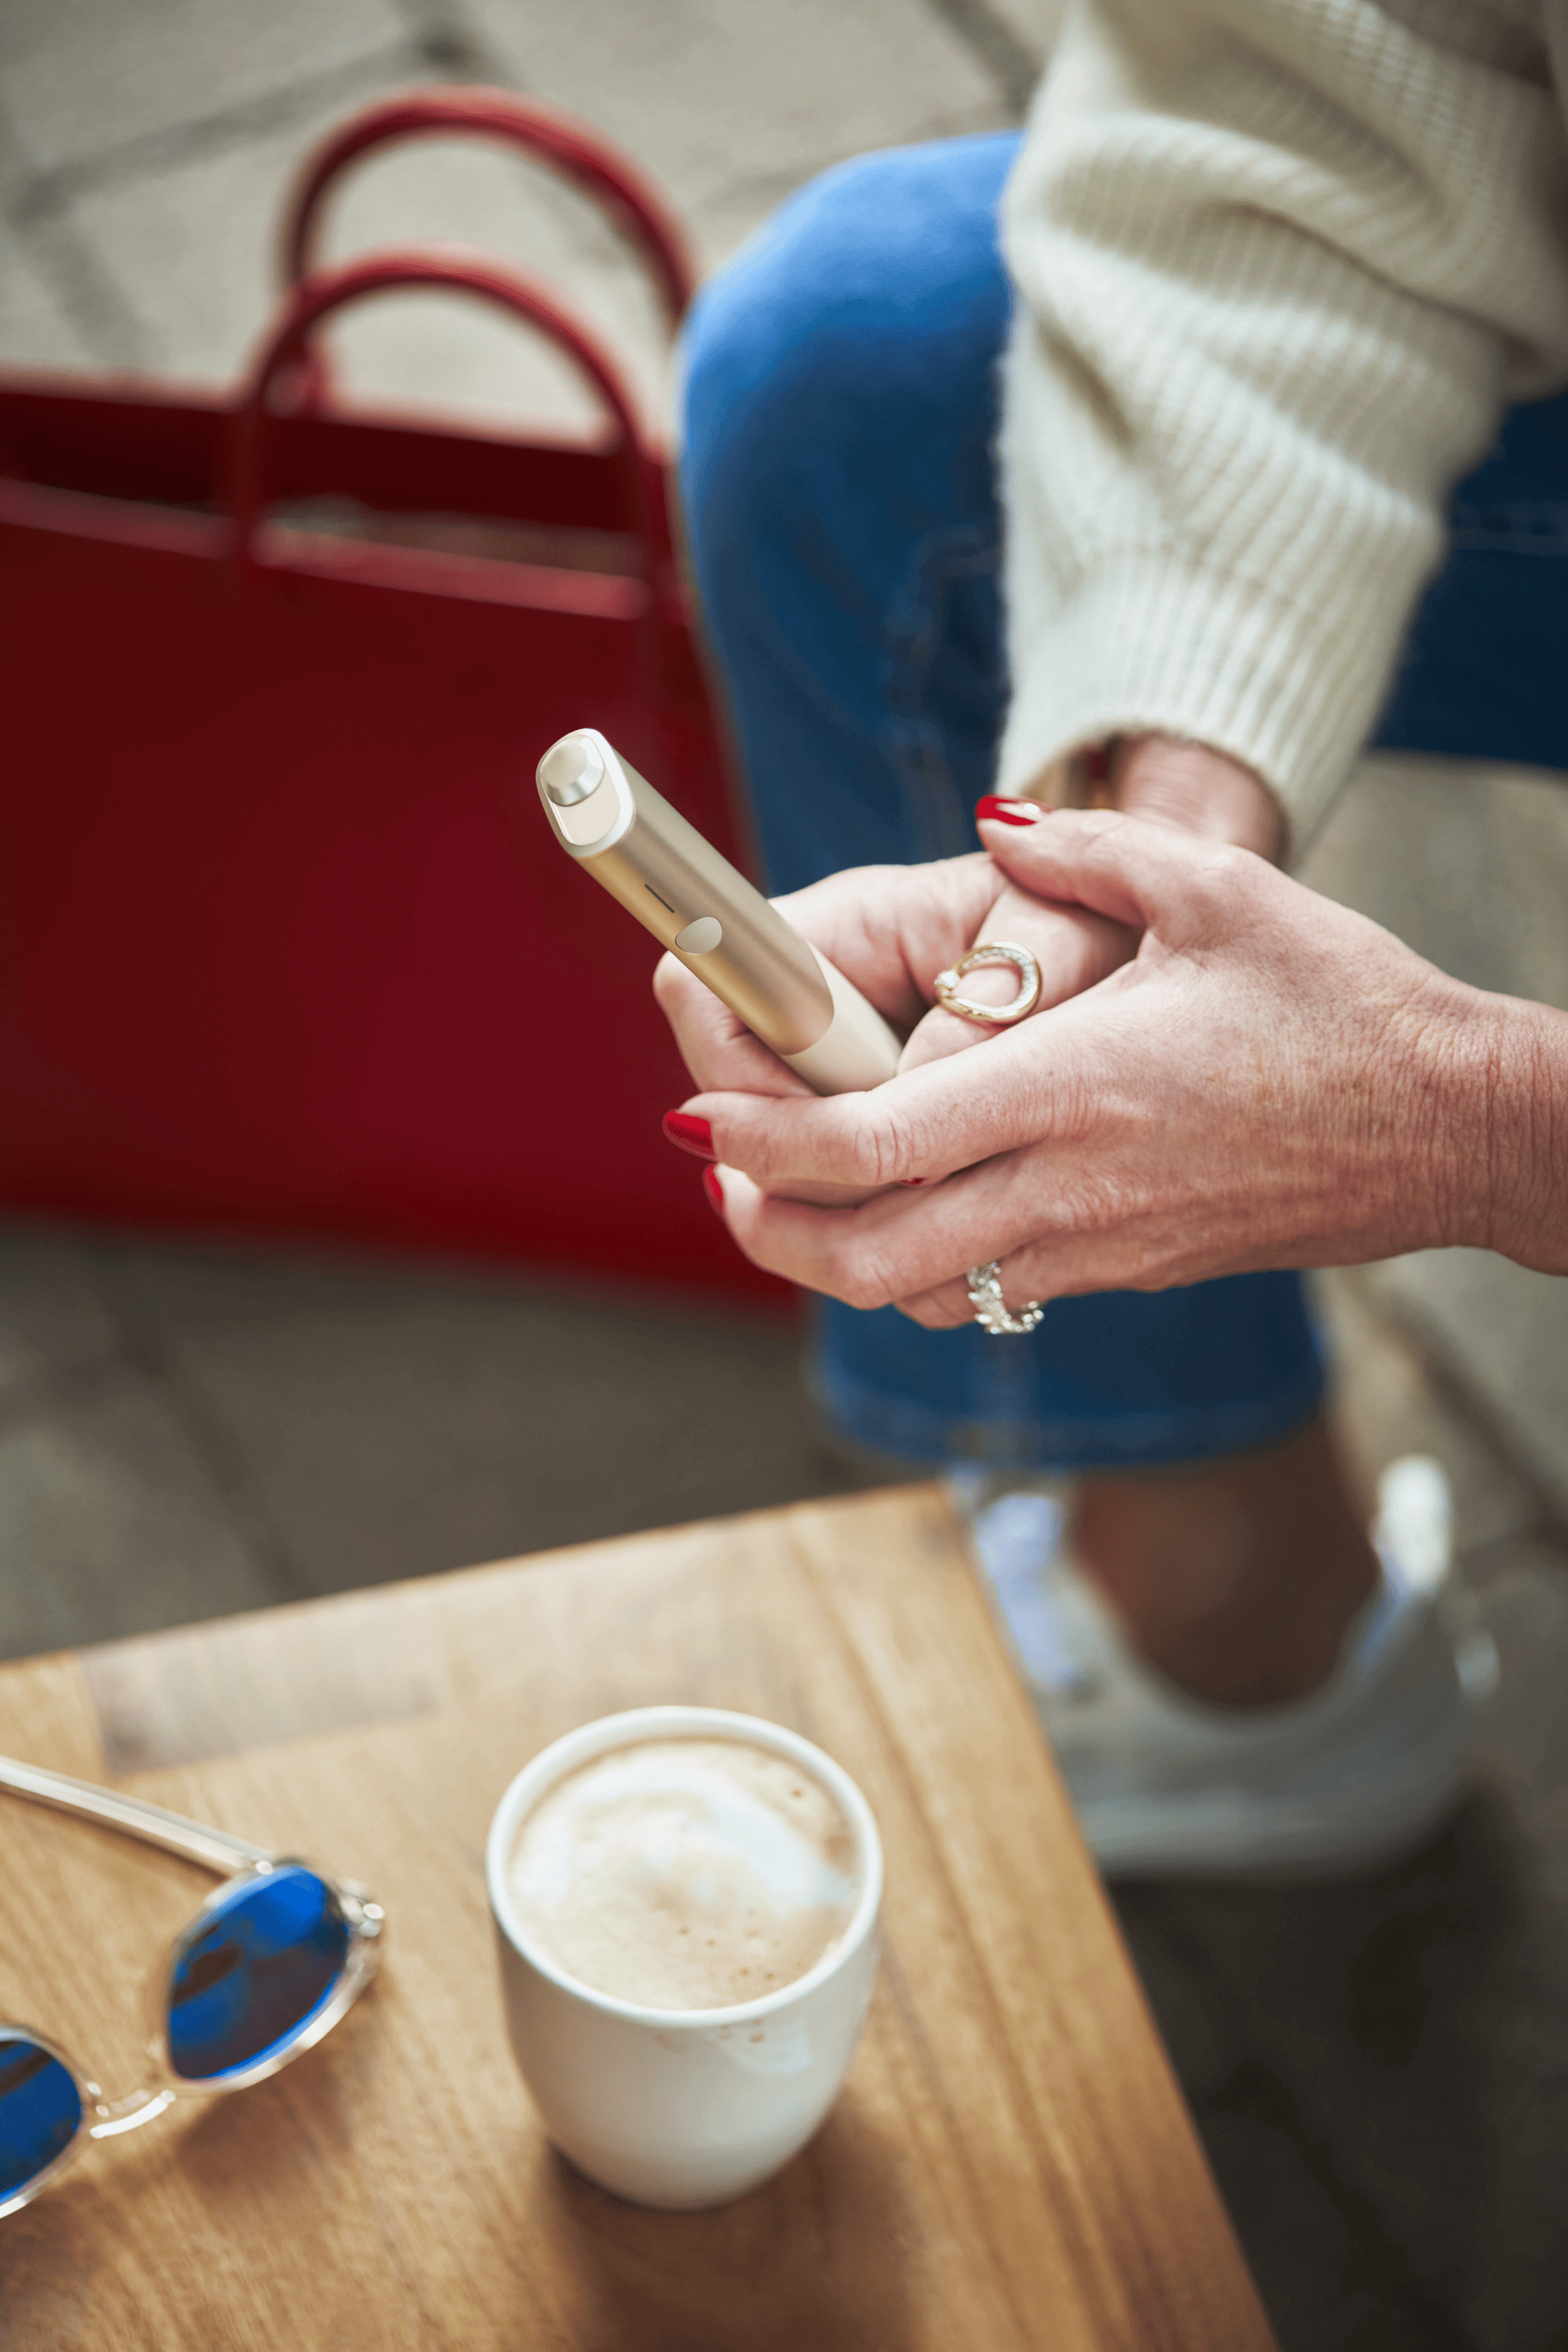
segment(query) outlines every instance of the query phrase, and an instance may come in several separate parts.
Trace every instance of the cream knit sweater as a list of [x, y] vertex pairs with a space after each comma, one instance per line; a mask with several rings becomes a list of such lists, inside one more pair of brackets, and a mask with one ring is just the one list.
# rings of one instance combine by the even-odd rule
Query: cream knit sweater
[[1012, 705], [1002, 753], [1001, 787], [1062, 797], [1058, 761], [1110, 732], [1149, 729], [1215, 745], [1257, 768], [1285, 803], [1298, 844], [1328, 806], [1376, 716], [1422, 583], [1439, 557], [1446, 491], [1489, 447], [1504, 405], [1568, 382], [1568, 0], [1079, 0], [1070, 11], [1004, 205], [1005, 250], [1021, 299], [1008, 361], [1004, 437]]

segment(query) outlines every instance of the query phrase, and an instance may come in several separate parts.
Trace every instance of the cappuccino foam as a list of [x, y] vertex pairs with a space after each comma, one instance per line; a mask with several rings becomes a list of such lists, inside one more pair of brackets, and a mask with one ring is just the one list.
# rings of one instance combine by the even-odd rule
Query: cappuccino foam
[[847, 1931], [859, 1895], [856, 1836], [837, 1801], [816, 1777], [785, 1757], [735, 1738], [679, 1738], [636, 1742], [581, 1766], [546, 1792], [521, 1824], [509, 1865], [510, 1891], [529, 1940], [564, 1972], [590, 1989], [643, 2006], [673, 2010], [723, 2008], [766, 1997], [808, 1973]]

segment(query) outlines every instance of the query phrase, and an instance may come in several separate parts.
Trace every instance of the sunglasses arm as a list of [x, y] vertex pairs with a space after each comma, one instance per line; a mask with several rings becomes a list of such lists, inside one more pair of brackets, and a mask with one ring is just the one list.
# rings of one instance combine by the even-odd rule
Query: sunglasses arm
[[226, 1875], [247, 1864], [270, 1862], [275, 1858], [268, 1850], [190, 1820], [136, 1797], [0, 1756], [0, 1789], [125, 1832]]

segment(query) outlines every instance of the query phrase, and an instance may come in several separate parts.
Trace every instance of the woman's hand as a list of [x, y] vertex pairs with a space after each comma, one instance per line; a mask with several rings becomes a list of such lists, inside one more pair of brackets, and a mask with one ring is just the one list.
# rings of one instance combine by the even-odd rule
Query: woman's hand
[[[970, 1318], [964, 1269], [997, 1257], [1008, 1302], [1107, 1288], [1161, 1288], [1257, 1267], [1352, 1262], [1455, 1240], [1504, 1247], [1535, 1264], [1568, 1260], [1560, 1217], [1541, 1207], [1542, 1174], [1525, 1142], [1540, 1119], [1540, 1054], [1547, 1053], [1558, 1118], [1568, 1120], [1568, 1021], [1461, 987], [1371, 923], [1289, 881], [1257, 856], [1110, 813], [1060, 813], [1023, 829], [986, 822], [982, 833], [994, 863], [1021, 891], [1143, 936], [1135, 959], [1081, 993], [994, 1036], [984, 1054], [924, 1063], [868, 1095], [768, 1101], [757, 1094], [712, 1087], [686, 1107], [710, 1123], [729, 1224], [757, 1263], [861, 1307], [894, 1303], [933, 1328]], [[855, 1210], [811, 1208], [779, 1196], [803, 1181], [883, 1188], [914, 1181], [926, 1189], [887, 1192]], [[921, 933], [919, 970], [950, 957], [951, 934]], [[881, 964], [883, 1011], [895, 1013], [889, 954]], [[876, 972], [840, 938], [852, 977]], [[1518, 1165], [1500, 1170], [1498, 1154], [1519, 1136]]]
[[[981, 854], [921, 866], [852, 868], [776, 901], [790, 921], [843, 971], [908, 1039], [900, 1066], [905, 1071], [990, 1040], [998, 1034], [948, 1013], [935, 1003], [934, 977], [984, 940], [1011, 940], [1030, 949], [1042, 969], [1041, 1011], [1065, 1002], [1131, 960], [1137, 933], [1081, 906], [1043, 903]], [[1183, 830], [1274, 856], [1283, 831], [1278, 806], [1257, 775], [1206, 746], [1142, 737], [1122, 739], [1115, 747], [1109, 789], [1117, 805]], [[777, 1058], [674, 956], [665, 956], [655, 972], [655, 989], [693, 1078], [704, 1088], [810, 1097], [807, 1085]], [[1042, 816], [1037, 803], [986, 797], [978, 807], [993, 826], [1023, 827]], [[1005, 1003], [1017, 982], [1006, 970], [981, 970], [971, 975], [964, 991], [974, 1002]]]
[[[934, 978], [984, 940], [1008, 939], [1029, 949], [1042, 967], [1041, 1007], [1055, 1005], [1099, 980], [1134, 952], [1135, 940], [1122, 926], [1083, 908], [1047, 904], [1014, 885], [984, 852], [926, 866], [852, 868], [777, 901], [779, 908], [909, 1039], [900, 1066], [908, 1070], [999, 1034], [935, 1006]], [[705, 1088], [816, 1100], [812, 1091], [677, 959], [666, 955], [655, 971], [655, 990], [694, 1079]], [[1006, 1002], [1017, 986], [1014, 972], [984, 970], [969, 976], [964, 991], [977, 1001]]]

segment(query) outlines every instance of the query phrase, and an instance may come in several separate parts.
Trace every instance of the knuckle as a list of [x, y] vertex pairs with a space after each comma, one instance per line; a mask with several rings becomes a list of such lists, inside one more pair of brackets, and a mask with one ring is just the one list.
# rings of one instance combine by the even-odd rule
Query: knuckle
[[885, 1288], [873, 1278], [868, 1269], [856, 1266], [847, 1269], [837, 1287], [837, 1294], [844, 1303], [859, 1311], [873, 1311], [889, 1303], [889, 1296]]
[[853, 1181], [868, 1188], [879, 1189], [896, 1182], [908, 1165], [908, 1151], [900, 1122], [879, 1106], [868, 1104], [866, 1097], [855, 1097], [857, 1105], [866, 1105], [849, 1130], [849, 1155]]
[[908, 1295], [910, 1287], [909, 1265], [895, 1262], [894, 1255], [873, 1241], [862, 1244], [860, 1277], [868, 1305], [876, 1307], [885, 1307]]
[[1228, 843], [1208, 845], [1199, 870], [1200, 883], [1215, 902], [1234, 906], [1240, 898], [1249, 897], [1261, 863], [1254, 854]]
[[933, 1330], [955, 1328], [969, 1319], [972, 1312], [966, 1297], [962, 1307], [956, 1306], [944, 1290], [929, 1290], [913, 1298], [905, 1298], [898, 1301], [901, 1311], [923, 1328]]
[[845, 1243], [836, 1253], [834, 1292], [845, 1303], [860, 1311], [871, 1311], [891, 1303], [898, 1293], [878, 1252], [868, 1247], [863, 1238]]
[[1205, 938], [1211, 939], [1234, 929], [1250, 909], [1258, 861], [1255, 856], [1230, 845], [1205, 845], [1203, 856], [1196, 861], [1189, 885], [1191, 909]]
[[1247, 887], [1257, 861], [1251, 855], [1229, 844], [1216, 844], [1207, 848], [1201, 870], [1204, 881], [1211, 890], [1229, 898]]

